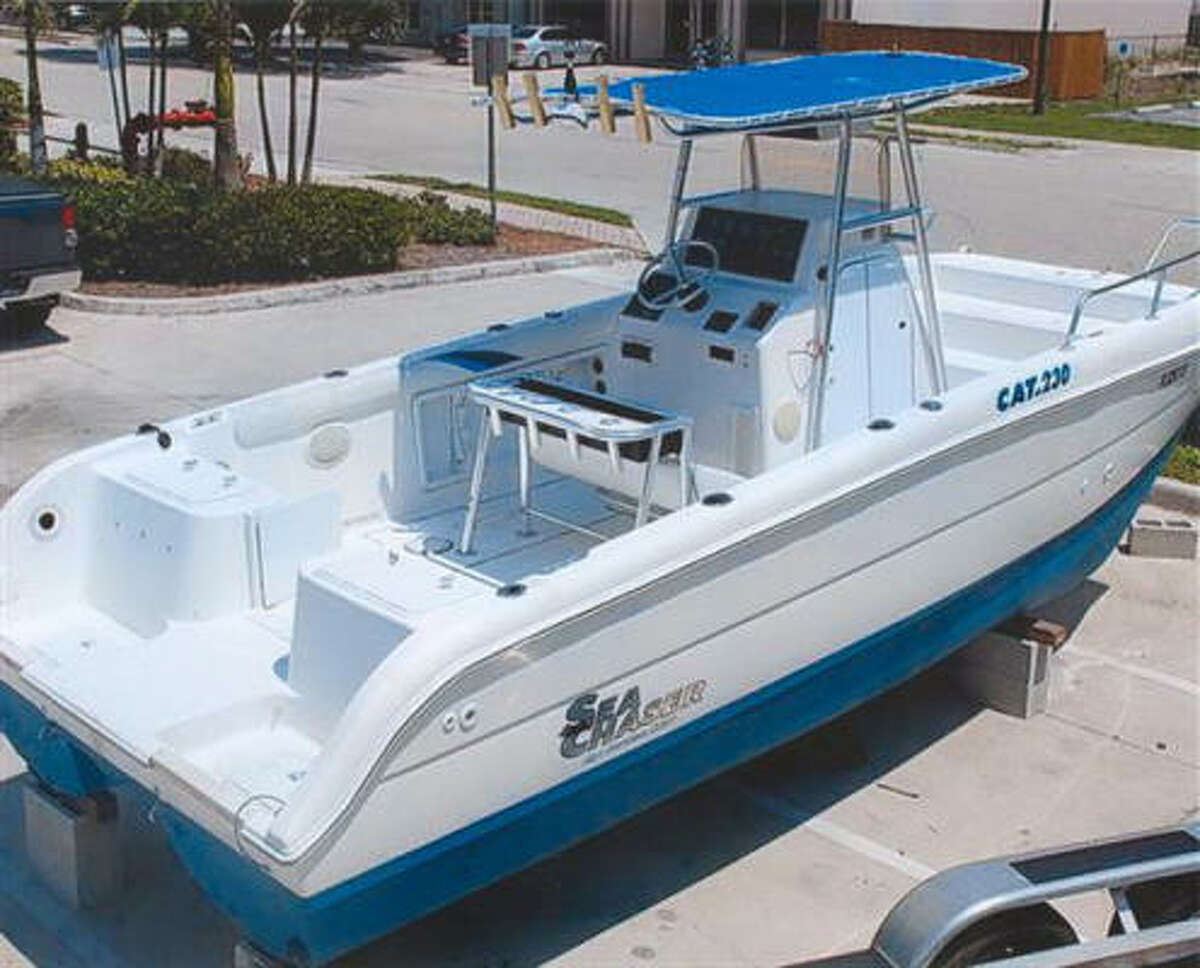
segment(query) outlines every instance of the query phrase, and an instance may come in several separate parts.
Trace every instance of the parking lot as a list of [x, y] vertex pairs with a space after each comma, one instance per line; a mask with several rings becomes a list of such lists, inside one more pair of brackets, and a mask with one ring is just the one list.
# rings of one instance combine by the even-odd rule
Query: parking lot
[[[929, 143], [919, 153], [927, 204], [937, 212], [931, 239], [942, 249], [970, 245], [976, 250], [1078, 266], [1132, 271], [1142, 268], [1164, 224], [1173, 216], [1192, 213], [1196, 197], [1196, 166], [1193, 152], [1076, 141], [1067, 147], [1016, 151]], [[395, 172], [430, 175], [482, 184], [486, 181], [486, 112], [473, 105], [469, 68], [445, 64], [424, 52], [406, 49], [366, 73], [331, 72], [322, 87], [316, 171], [338, 175]], [[676, 154], [676, 142], [658, 131], [651, 146], [640, 145], [627, 121], [614, 138], [567, 123], [500, 133], [497, 176], [501, 188], [565, 198], [627, 211], [655, 250], [661, 243]], [[68, 46], [48, 44], [42, 49], [42, 77], [51, 130], [70, 138], [77, 120], [88, 121], [95, 145], [115, 142], [109, 93], [100, 80], [90, 39], [81, 37]], [[728, 187], [738, 176], [738, 139], [720, 138], [698, 144], [690, 188], [699, 193]], [[809, 147], [798, 161], [767, 168], [767, 177], [781, 184], [828, 192], [831, 148]], [[263, 164], [252, 71], [237, 73], [239, 150], [249, 153], [259, 171]], [[210, 77], [180, 58], [171, 68], [170, 92], [173, 101], [209, 94]], [[278, 73], [268, 77], [267, 92], [278, 151], [286, 112], [287, 76]], [[0, 75], [22, 79], [25, 68], [19, 40], [0, 37]], [[167, 142], [211, 152], [209, 133], [171, 133]], [[873, 190], [874, 156], [864, 150], [853, 191]], [[135, 53], [130, 83], [144, 83], [136, 56], [137, 34], [130, 34]], [[618, 65], [606, 69], [614, 78], [638, 73], [638, 69]], [[542, 72], [545, 83], [561, 81], [562, 71]], [[307, 84], [300, 84], [300, 113], [306, 112]], [[584, 82], [597, 72], [590, 66], [579, 71]]]
[[[716, 779], [549, 861], [416, 924], [345, 960], [345, 965], [769, 965], [848, 950], [866, 944], [881, 917], [911, 886], [935, 870], [980, 857], [1169, 824], [1194, 815], [1197, 808], [1197, 589], [1195, 563], [1136, 559], [1118, 553], [1084, 586], [1043, 613], [1075, 630], [1054, 666], [1049, 713], [1024, 722], [986, 709], [959, 692], [944, 670], [935, 670], [816, 735]], [[346, 299], [339, 302], [206, 317], [105, 317], [58, 310], [45, 337], [0, 353], [0, 451], [4, 486], [11, 488], [52, 457], [156, 418], [164, 418], [529, 312], [603, 295], [629, 283], [631, 268], [580, 270]], [[119, 905], [80, 915], [65, 908], [35, 878], [22, 851], [19, 763], [8, 750], [0, 762], [0, 964], [218, 967], [226, 963], [237, 932], [203, 899], [144, 816], [124, 815], [127, 890]], [[1092, 904], [1069, 913], [1093, 935], [1105, 927], [1109, 912]]]

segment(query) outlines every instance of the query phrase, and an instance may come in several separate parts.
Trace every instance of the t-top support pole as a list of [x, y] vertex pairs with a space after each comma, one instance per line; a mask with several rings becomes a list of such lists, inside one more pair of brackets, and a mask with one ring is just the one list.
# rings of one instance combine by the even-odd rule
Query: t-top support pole
[[675, 175], [664, 244], [664, 251], [668, 251], [675, 242], [680, 212], [682, 207], [684, 194], [693, 148], [693, 141], [689, 137], [681, 140]]
[[914, 235], [923, 301], [926, 335], [930, 345], [933, 370], [931, 377], [934, 395], [944, 393], [947, 387], [943, 342], [932, 267], [919, 187], [905, 110], [901, 108], [895, 112], [897, 138], [902, 169], [909, 205], [916, 213], [913, 219]]
[[819, 332], [816, 338], [816, 346], [814, 370], [809, 389], [809, 417], [806, 435], [806, 451], [811, 452], [817, 449], [821, 443], [823, 417], [828, 368], [828, 353], [831, 340], [838, 286], [851, 153], [852, 125], [850, 116], [844, 116], [839, 123], [837, 168], [835, 174], [834, 204], [828, 255], [825, 266], [824, 293], [822, 311], [818, 315]]
[[761, 174], [757, 140], [755, 134], [746, 134], [743, 140], [743, 151], [745, 163], [748, 167], [749, 179], [751, 189], [755, 191], [761, 190]]

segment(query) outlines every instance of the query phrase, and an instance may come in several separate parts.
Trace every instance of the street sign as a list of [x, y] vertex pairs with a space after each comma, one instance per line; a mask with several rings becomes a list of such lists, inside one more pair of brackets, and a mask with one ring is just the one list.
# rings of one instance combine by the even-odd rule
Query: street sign
[[100, 72], [108, 74], [118, 145], [122, 144], [122, 135], [124, 124], [117, 94], [116, 73], [120, 65], [120, 50], [118, 32], [119, 28], [101, 32], [96, 34], [97, 54], [97, 61]]
[[112, 70], [117, 64], [119, 57], [116, 35], [112, 32], [105, 31], [96, 35], [96, 50], [98, 67], [100, 71], [105, 72]]
[[1134, 45], [1129, 39], [1119, 39], [1116, 45], [1116, 53], [1118, 58], [1122, 60], [1127, 60], [1133, 56], [1134, 50]]
[[[501, 78], [497, 83], [507, 85], [507, 75], [511, 54], [511, 24], [469, 24], [468, 33], [474, 85], [487, 88], [491, 93], [494, 78]], [[487, 116], [488, 174], [488, 191], [493, 229], [497, 226], [496, 173], [495, 104], [489, 96]]]
[[468, 31], [473, 85], [490, 89], [493, 76], [507, 73], [510, 60], [511, 24], [489, 24], [469, 24]]

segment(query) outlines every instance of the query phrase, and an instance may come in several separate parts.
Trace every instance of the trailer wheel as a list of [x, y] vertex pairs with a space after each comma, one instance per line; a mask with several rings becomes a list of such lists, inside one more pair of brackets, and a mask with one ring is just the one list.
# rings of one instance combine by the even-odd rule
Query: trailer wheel
[[963, 968], [1003, 958], [1013, 957], [1076, 943], [1079, 937], [1062, 916], [1047, 904], [1038, 904], [1030, 907], [1001, 912], [973, 925], [949, 942], [932, 963], [932, 968]]
[[[1139, 928], [1149, 928], [1175, 923], [1200, 916], [1200, 875], [1185, 874], [1131, 885], [1126, 890], [1126, 896], [1137, 920]], [[1121, 935], [1125, 932], [1118, 915], [1114, 912], [1109, 927], [1109, 937]]]

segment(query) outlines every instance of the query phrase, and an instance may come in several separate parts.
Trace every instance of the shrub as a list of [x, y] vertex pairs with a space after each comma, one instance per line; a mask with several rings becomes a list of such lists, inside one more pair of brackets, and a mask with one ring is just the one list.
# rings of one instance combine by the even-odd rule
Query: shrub
[[1164, 476], [1171, 477], [1190, 484], [1200, 484], [1200, 448], [1181, 444], [1173, 453], [1169, 462], [1164, 471]]
[[106, 181], [89, 178], [58, 178], [56, 187], [71, 194], [76, 204], [80, 241], [78, 253], [86, 278], [198, 283], [237, 281], [287, 281], [394, 269], [399, 247], [412, 239], [413, 223], [410, 207], [386, 195], [357, 189], [322, 186], [277, 186], [221, 195], [212, 188], [169, 179], [157, 180], [122, 176]]
[[204, 274], [202, 240], [195, 235], [196, 218], [207, 200], [200, 188], [176, 182], [128, 178], [107, 182], [61, 182], [56, 186], [72, 195], [76, 205], [79, 238], [78, 257], [85, 276], [90, 279], [131, 279], [168, 282], [199, 281]]
[[164, 147], [162, 172], [164, 178], [188, 182], [198, 185], [205, 185], [213, 180], [213, 168], [211, 160], [204, 154], [184, 148], [172, 147]]
[[470, 208], [458, 210], [451, 208], [444, 197], [425, 190], [417, 198], [407, 200], [414, 209], [417, 241], [430, 244], [477, 245], [493, 244], [494, 233], [490, 217], [481, 210]]
[[[110, 164], [64, 160], [53, 161], [47, 183], [71, 196], [76, 204], [79, 241], [78, 255], [85, 277], [91, 280], [129, 280], [203, 284], [244, 281], [286, 281], [387, 271], [396, 268], [399, 248], [413, 241], [471, 246], [494, 242], [490, 221], [483, 212], [452, 210], [442, 198], [429, 194], [408, 200], [365, 189], [323, 185], [292, 186], [272, 185], [229, 194], [219, 193], [209, 184], [206, 159], [181, 151], [172, 170], [177, 175], [158, 180], [130, 175]], [[199, 181], [188, 180], [177, 173], [196, 169], [195, 158], [205, 162], [205, 177]]]
[[64, 185], [128, 183], [133, 181], [133, 177], [127, 174], [123, 168], [118, 164], [105, 161], [93, 160], [85, 162], [69, 158], [52, 159], [49, 164], [49, 178], [53, 181]]
[[17, 153], [17, 136], [13, 129], [24, 117], [24, 104], [21, 86], [16, 82], [7, 78], [0, 77], [0, 169], [11, 168], [15, 161]]
[[199, 211], [192, 231], [203, 251], [203, 272], [211, 279], [273, 280], [335, 276], [395, 269], [399, 247], [411, 241], [412, 229], [408, 211], [401, 202], [383, 194], [358, 189], [326, 186], [272, 186], [244, 192], [212, 195]]

